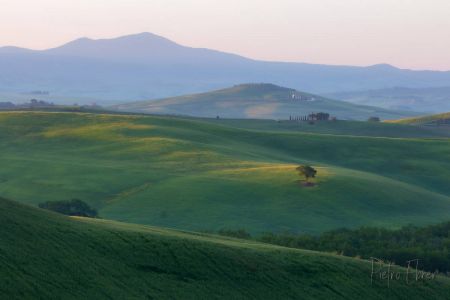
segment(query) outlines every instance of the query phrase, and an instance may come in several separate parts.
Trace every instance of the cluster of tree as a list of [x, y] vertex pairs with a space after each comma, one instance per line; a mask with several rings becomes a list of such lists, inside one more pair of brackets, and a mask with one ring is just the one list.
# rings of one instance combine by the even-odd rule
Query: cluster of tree
[[328, 113], [320, 112], [318, 113], [313, 113], [308, 115], [308, 119], [314, 121], [328, 121], [330, 118], [330, 114]]
[[29, 93], [29, 94], [34, 95], [50, 95], [50, 92], [49, 91], [35, 90], [30, 92]]
[[94, 218], [98, 216], [98, 211], [92, 208], [86, 203], [78, 199], [74, 199], [67, 201], [49, 201], [42, 203], [38, 205], [40, 208], [49, 210], [63, 214], [71, 216], [75, 216], [88, 217]]
[[30, 108], [47, 107], [51, 107], [55, 104], [48, 102], [40, 100], [32, 99], [28, 102], [19, 104], [15, 104], [11, 102], [0, 102], [0, 109], [11, 109]]
[[247, 236], [252, 239], [263, 242], [288, 247], [336, 253], [347, 256], [368, 259], [373, 257], [393, 262], [398, 265], [407, 266], [407, 261], [418, 259], [420, 269], [432, 272], [437, 270], [447, 275], [450, 270], [450, 222], [425, 227], [407, 226], [397, 230], [390, 230], [381, 228], [367, 227], [352, 230], [348, 229], [342, 229], [330, 231], [317, 236], [305, 234], [281, 233], [266, 233], [252, 238], [245, 230], [241, 229], [235, 233], [230, 230], [222, 230], [218, 234], [243, 238]]
[[219, 236], [220, 235], [227, 236], [236, 238], [245, 239], [251, 239], [251, 235], [244, 229], [231, 230], [223, 229], [222, 229], [218, 231]]
[[25, 103], [24, 105], [32, 107], [39, 107], [54, 106], [54, 104], [52, 103], [41, 100], [31, 99], [29, 103]]
[[311, 122], [318, 121], [328, 121], [330, 120], [335, 121], [337, 120], [335, 117], [331, 118], [329, 113], [320, 112], [318, 113], [312, 113], [308, 115], [300, 116], [294, 116], [290, 115], [289, 118], [290, 121], [307, 121]]
[[0, 102], [0, 109], [8, 109], [15, 108], [15, 104], [11, 102]]

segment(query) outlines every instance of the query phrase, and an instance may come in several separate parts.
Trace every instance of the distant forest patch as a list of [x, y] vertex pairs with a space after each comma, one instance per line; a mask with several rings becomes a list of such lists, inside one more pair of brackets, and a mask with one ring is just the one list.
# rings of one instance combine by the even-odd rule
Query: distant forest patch
[[281, 233], [266, 233], [253, 237], [245, 229], [233, 230], [219, 230], [218, 234], [232, 237], [257, 240], [258, 241], [287, 247], [329, 252], [351, 257], [360, 257], [365, 259], [376, 258], [392, 262], [398, 265], [407, 267], [407, 261], [419, 259], [418, 268], [432, 272], [437, 271], [448, 274], [450, 273], [450, 222], [424, 227], [418, 227], [411, 225], [394, 230], [372, 227], [363, 227], [356, 229], [341, 229], [325, 232], [317, 236], [306, 234], [296, 234], [287, 232]]
[[42, 203], [38, 205], [40, 208], [49, 210], [66, 215], [73, 216], [89, 217], [93, 218], [98, 217], [98, 213], [96, 209], [91, 208], [88, 204], [78, 199], [73, 199], [69, 201], [49, 201]]

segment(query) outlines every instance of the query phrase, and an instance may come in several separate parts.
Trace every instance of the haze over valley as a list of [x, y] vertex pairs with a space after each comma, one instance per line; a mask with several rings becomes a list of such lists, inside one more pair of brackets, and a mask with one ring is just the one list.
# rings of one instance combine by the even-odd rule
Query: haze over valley
[[0, 299], [72, 299], [76, 300], [127, 299], [257, 299], [354, 300], [367, 299], [450, 300], [450, 39], [450, 2], [446, 0], [303, 0], [299, 1], [107, 0], [3, 0], [0, 11], [0, 227]]
[[[82, 38], [52, 49], [38, 51], [13, 47], [0, 47], [0, 68], [4, 77], [0, 82], [0, 101], [25, 101], [32, 97], [61, 104], [90, 104], [94, 102], [101, 105], [109, 105], [123, 103], [129, 101], [148, 100], [204, 92], [244, 83], [270, 83], [311, 93], [320, 94], [342, 93], [348, 91], [382, 89], [395, 87], [424, 88], [450, 86], [450, 72], [402, 70], [386, 64], [363, 67], [320, 65], [301, 63], [271, 62], [259, 61], [228, 53], [202, 48], [185, 47], [167, 39], [150, 33], [143, 33], [111, 39], [94, 40], [87, 38]], [[428, 112], [426, 102], [404, 106], [395, 104], [388, 105], [383, 101], [374, 100], [363, 104], [393, 108], [399, 110], [411, 110]], [[339, 98], [343, 100], [348, 100], [345, 93]], [[45, 93], [36, 95], [36, 91]]]

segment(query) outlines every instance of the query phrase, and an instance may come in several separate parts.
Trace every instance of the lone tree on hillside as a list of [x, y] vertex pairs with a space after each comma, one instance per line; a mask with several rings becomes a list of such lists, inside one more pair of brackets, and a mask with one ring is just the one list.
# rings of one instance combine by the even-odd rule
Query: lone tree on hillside
[[304, 177], [306, 182], [308, 183], [310, 178], [315, 178], [316, 174], [317, 174], [317, 170], [312, 167], [308, 165], [302, 165], [296, 168], [296, 169], [299, 173], [299, 175]]

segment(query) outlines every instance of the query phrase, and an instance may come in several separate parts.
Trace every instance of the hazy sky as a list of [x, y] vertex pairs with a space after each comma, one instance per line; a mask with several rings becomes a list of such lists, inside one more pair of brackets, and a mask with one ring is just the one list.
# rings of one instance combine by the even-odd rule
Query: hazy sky
[[184, 45], [209, 48], [235, 53], [258, 59], [332, 64], [365, 65], [388, 63], [405, 68], [450, 70], [450, 0], [257, 0], [0, 0], [0, 46], [13, 45], [37, 49], [53, 47], [79, 37], [106, 38], [147, 31], [164, 36]]

